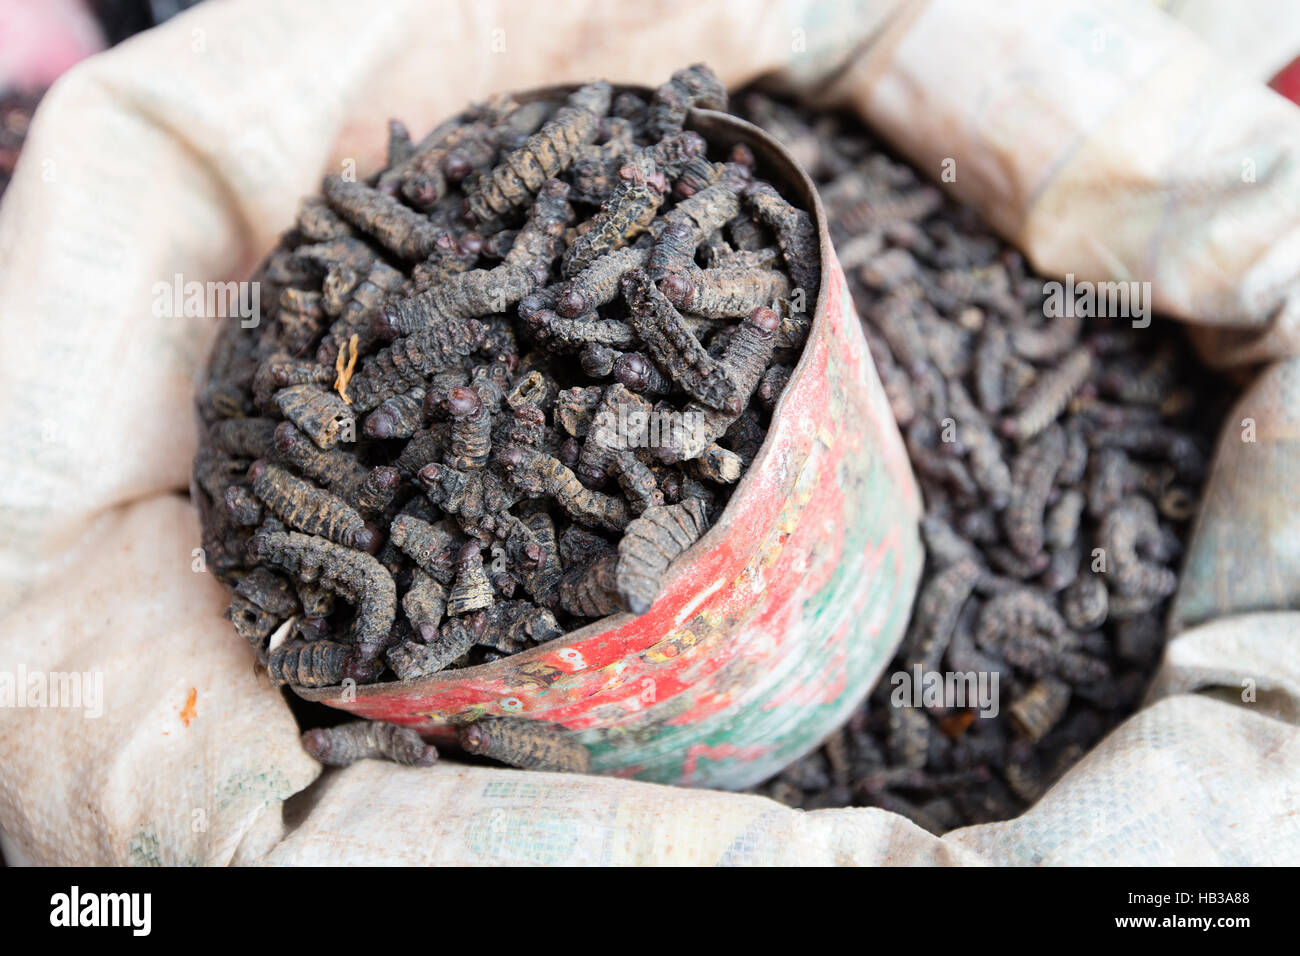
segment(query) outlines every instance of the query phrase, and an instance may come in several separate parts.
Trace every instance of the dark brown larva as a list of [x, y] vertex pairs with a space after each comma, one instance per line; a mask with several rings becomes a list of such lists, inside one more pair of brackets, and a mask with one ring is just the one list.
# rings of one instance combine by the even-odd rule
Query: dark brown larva
[[427, 643], [435, 637], [446, 609], [447, 592], [444, 585], [418, 567], [412, 573], [412, 582], [402, 600], [402, 608], [414, 632]]
[[820, 260], [817, 232], [808, 213], [792, 205], [769, 184], [757, 181], [746, 190], [746, 198], [756, 217], [775, 233], [794, 286], [805, 293], [809, 311], [817, 299], [820, 287]]
[[601, 117], [608, 111], [613, 88], [602, 81], [584, 86], [570, 96], [567, 103], [519, 148], [479, 181], [470, 184], [466, 205], [468, 213], [479, 222], [488, 222], [522, 205], [549, 179], [564, 171], [576, 156], [579, 147], [592, 141], [599, 131]]
[[645, 613], [658, 596], [663, 576], [669, 564], [701, 537], [708, 526], [708, 514], [704, 503], [697, 500], [689, 500], [679, 504], [650, 507], [628, 525], [619, 546], [614, 584], [626, 607], [634, 614]]
[[631, 325], [644, 342], [648, 352], [676, 383], [695, 399], [708, 407], [722, 410], [736, 400], [737, 388], [720, 364], [712, 358], [687, 327], [682, 317], [644, 271], [635, 269], [623, 278], [623, 293], [629, 304]]
[[466, 387], [454, 387], [448, 394], [448, 408], [452, 421], [450, 440], [446, 464], [460, 470], [479, 470], [486, 465], [491, 452], [491, 432], [492, 420], [488, 404], [484, 402], [477, 390]]
[[409, 209], [393, 198], [360, 182], [349, 181], [338, 175], [325, 177], [323, 188], [324, 196], [338, 214], [358, 228], [372, 236], [386, 248], [400, 258], [411, 260], [424, 259], [434, 251], [440, 232], [428, 219]]
[[721, 82], [709, 67], [703, 64], [696, 64], [675, 73], [668, 83], [657, 89], [649, 106], [648, 133], [653, 139], [661, 139], [681, 129], [689, 109], [694, 108], [717, 110], [726, 110], [728, 103], [727, 93]]
[[525, 719], [505, 718], [485, 718], [459, 729], [460, 746], [468, 753], [487, 757], [522, 769], [551, 772], [588, 773], [591, 768], [591, 754], [572, 734], [559, 727]]
[[585, 487], [571, 470], [549, 455], [513, 445], [502, 450], [499, 459], [520, 489], [532, 495], [550, 497], [575, 520], [591, 526], [619, 532], [627, 525], [629, 518], [628, 507], [622, 499], [609, 496]]
[[465, 622], [458, 619], [446, 620], [431, 640], [425, 642], [407, 641], [388, 649], [385, 656], [389, 665], [400, 680], [412, 680], [428, 676], [444, 669], [470, 652], [475, 642], [475, 635]]
[[635, 246], [616, 250], [598, 258], [566, 283], [553, 308], [563, 317], [573, 318], [590, 313], [614, 300], [618, 294], [623, 276], [632, 270], [647, 267], [651, 254], [651, 247]]
[[492, 269], [477, 269], [457, 274], [427, 291], [409, 298], [392, 301], [375, 315], [372, 326], [376, 338], [387, 339], [423, 332], [437, 333], [454, 320], [504, 313], [533, 291], [537, 280], [530, 269], [513, 267], [505, 263]]
[[756, 270], [744, 267], [737, 268], [694, 269], [681, 276], [674, 276], [665, 280], [661, 286], [669, 300], [680, 310], [713, 319], [739, 318], [749, 314], [755, 308], [770, 305], [778, 299], [788, 296], [790, 289], [785, 273], [775, 270]]
[[376, 672], [374, 666], [357, 660], [350, 646], [326, 640], [310, 641], [288, 641], [269, 653], [266, 662], [268, 674], [276, 686], [292, 684], [308, 688], [333, 686], [348, 677], [361, 682], [372, 679]]
[[366, 525], [362, 517], [339, 497], [316, 487], [273, 464], [258, 461], [250, 468], [249, 477], [258, 498], [289, 526], [313, 535], [319, 535], [345, 547], [374, 552], [380, 544], [379, 535]]
[[320, 728], [307, 731], [302, 736], [303, 747], [313, 758], [326, 765], [343, 767], [362, 759], [373, 758], [385, 759], [401, 765], [416, 766], [431, 766], [439, 755], [434, 747], [425, 743], [413, 729], [392, 724], [372, 721], [355, 721], [326, 728]]
[[356, 408], [362, 411], [369, 411], [388, 398], [424, 384], [427, 379], [436, 373], [460, 364], [464, 358], [481, 346], [486, 335], [486, 325], [472, 319], [465, 319], [426, 329], [401, 339], [376, 354], [353, 378], [349, 390]]
[[667, 186], [662, 172], [648, 155], [638, 163], [630, 163], [620, 171], [620, 178], [612, 193], [589, 223], [589, 227], [571, 243], [563, 258], [561, 269], [563, 275], [571, 277], [587, 269], [601, 258], [622, 248], [648, 229], [663, 201]]
[[338, 594], [355, 607], [357, 614], [353, 629], [356, 644], [359, 649], [377, 649], [382, 647], [392, 625], [396, 611], [396, 586], [389, 572], [371, 555], [329, 541], [319, 537], [292, 532], [273, 532], [256, 534], [250, 543], [250, 556], [276, 566], [305, 580], [314, 581]]
[[275, 402], [281, 413], [322, 450], [332, 449], [342, 440], [355, 433], [355, 417], [350, 407], [336, 392], [330, 391], [318, 385], [298, 385], [281, 389], [275, 395]]
[[455, 553], [456, 537], [443, 523], [431, 524], [409, 515], [400, 514], [394, 518], [390, 528], [390, 540], [413, 560], [417, 566], [443, 584], [450, 584], [455, 575]]
[[420, 426], [423, 420], [426, 391], [421, 386], [383, 400], [378, 407], [367, 416], [363, 426], [364, 432], [368, 437], [382, 439], [411, 437]]

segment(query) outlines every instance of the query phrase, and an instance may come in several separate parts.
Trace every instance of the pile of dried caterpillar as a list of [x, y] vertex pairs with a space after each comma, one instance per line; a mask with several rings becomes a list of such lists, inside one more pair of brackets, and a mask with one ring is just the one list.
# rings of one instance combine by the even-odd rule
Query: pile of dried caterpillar
[[[740, 96], [741, 112], [784, 144], [817, 181], [873, 358], [924, 494], [927, 559], [907, 637], [871, 699], [825, 745], [758, 789], [804, 808], [870, 804], [899, 812], [934, 832], [1016, 816], [1138, 704], [1163, 648], [1166, 612], [1226, 395], [1192, 362], [1178, 330], [1156, 319], [1148, 328], [1126, 317], [1084, 317], [1086, 301], [1058, 315], [1045, 280], [966, 209], [946, 200], [938, 188], [879, 149], [860, 125], [837, 114], [813, 113], [754, 92]], [[896, 708], [892, 675], [913, 676], [922, 674], [997, 676], [1000, 707], [996, 718], [939, 698]]]
[[[198, 402], [205, 429], [194, 466], [206, 564], [233, 593], [228, 615], [278, 683], [320, 688], [343, 681], [405, 680], [502, 659], [611, 613], [643, 613], [658, 596], [667, 567], [709, 529], [764, 440], [774, 407], [801, 351], [818, 293], [820, 261], [812, 219], [764, 181], [748, 148], [720, 152], [684, 125], [692, 108], [725, 109], [727, 95], [712, 72], [699, 65], [682, 70], [648, 99], [594, 82], [558, 101], [522, 102], [506, 95], [473, 107], [414, 142], [400, 123], [391, 123], [388, 167], [365, 182], [330, 175], [256, 276], [270, 309], [255, 330], [228, 326], [219, 337]], [[357, 752], [380, 748], [367, 737]]]

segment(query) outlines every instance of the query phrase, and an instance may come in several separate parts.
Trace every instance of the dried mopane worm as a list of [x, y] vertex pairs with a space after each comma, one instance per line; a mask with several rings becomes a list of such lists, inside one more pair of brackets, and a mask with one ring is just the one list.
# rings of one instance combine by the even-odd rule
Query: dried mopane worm
[[[727, 93], [709, 67], [697, 63], [643, 97], [599, 81], [547, 98], [501, 96], [468, 108], [417, 139], [396, 121], [388, 127], [388, 167], [369, 178], [326, 177], [259, 273], [273, 307], [256, 329], [229, 325], [220, 336], [198, 401], [204, 428], [195, 466], [207, 561], [232, 592], [228, 615], [278, 684], [326, 688], [344, 681], [408, 681], [517, 654], [609, 614], [644, 611], [655, 601], [672, 564], [706, 533], [761, 446], [810, 322], [791, 302], [821, 267], [811, 218], [775, 185], [754, 179], [759, 166], [749, 148], [712, 142], [691, 128], [691, 110], [725, 110]], [[505, 721], [469, 727], [468, 748], [523, 766], [583, 770], [586, 751], [544, 728]], [[395, 728], [361, 724], [309, 732], [303, 743], [321, 761], [341, 764], [372, 755], [418, 765], [432, 758], [416, 737]]]

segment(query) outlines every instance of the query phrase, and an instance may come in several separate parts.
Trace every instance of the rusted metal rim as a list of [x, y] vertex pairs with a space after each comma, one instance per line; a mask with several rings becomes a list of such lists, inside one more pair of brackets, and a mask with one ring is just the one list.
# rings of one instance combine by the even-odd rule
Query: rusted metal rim
[[[745, 145], [753, 151], [762, 177], [777, 186], [788, 199], [795, 200], [812, 215], [818, 234], [820, 250], [830, 248], [827, 220], [821, 200], [810, 177], [781, 144], [757, 126], [728, 113], [708, 110], [691, 110], [685, 126], [703, 135], [711, 147]], [[415, 680], [356, 685], [356, 698], [407, 696], [425, 689], [463, 681], [489, 681], [508, 678], [522, 664], [554, 652], [553, 645], [590, 640], [629, 621], [634, 615], [623, 613], [607, 616], [543, 644], [491, 663], [443, 671]], [[763, 470], [772, 454], [772, 428], [712, 528], [669, 566], [663, 580], [662, 592], [683, 573], [685, 568], [713, 550], [729, 531], [729, 518], [734, 503], [745, 496], [757, 473]], [[831, 279], [828, 258], [822, 255], [818, 297], [811, 310], [813, 317], [807, 342], [811, 343], [830, 319], [823, 311]], [[784, 410], [787, 396], [796, 389], [794, 384], [809, 374], [812, 350], [806, 346], [772, 414], [773, 422]], [[578, 88], [576, 84], [537, 89], [515, 97], [523, 102], [564, 97]], [[311, 689], [290, 683], [289, 687], [301, 698], [312, 701], [337, 700], [339, 685]], [[634, 85], [615, 85], [615, 90], [647, 96], [653, 91]]]

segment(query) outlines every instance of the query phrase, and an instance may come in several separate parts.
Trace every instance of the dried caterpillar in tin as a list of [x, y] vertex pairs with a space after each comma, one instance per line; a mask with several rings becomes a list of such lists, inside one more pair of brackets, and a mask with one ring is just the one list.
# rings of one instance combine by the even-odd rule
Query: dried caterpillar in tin
[[680, 310], [714, 319], [737, 318], [747, 315], [755, 308], [769, 305], [778, 299], [788, 297], [790, 290], [789, 282], [784, 273], [774, 270], [756, 271], [748, 268], [721, 269], [696, 269], [683, 275], [669, 277], [660, 284], [667, 298]]
[[651, 246], [633, 246], [616, 250], [598, 258], [567, 282], [553, 306], [561, 317], [574, 318], [594, 311], [599, 307], [613, 301], [618, 295], [623, 277], [632, 270], [646, 267], [650, 260]]
[[402, 599], [402, 608], [413, 630], [423, 642], [428, 643], [436, 637], [438, 628], [442, 621], [446, 608], [446, 590], [442, 583], [421, 569], [417, 567], [412, 573], [411, 584]]
[[450, 433], [450, 446], [445, 460], [447, 465], [458, 470], [478, 470], [486, 466], [491, 450], [491, 433], [492, 419], [488, 404], [482, 400], [478, 391], [468, 387], [455, 387], [449, 391], [447, 405], [452, 421]]
[[349, 435], [355, 434], [355, 418], [350, 408], [336, 392], [328, 390], [318, 385], [298, 385], [280, 389], [275, 395], [275, 402], [282, 414], [315, 444], [321, 450], [328, 451]]
[[391, 302], [374, 316], [372, 330], [376, 338], [386, 340], [404, 336], [441, 331], [444, 326], [453, 327], [456, 321], [505, 312], [534, 290], [536, 278], [531, 269], [517, 268], [504, 264], [490, 270], [478, 269], [454, 275], [445, 282], [421, 294]]
[[461, 364], [465, 358], [482, 345], [486, 332], [484, 324], [469, 318], [429, 328], [398, 340], [372, 357], [352, 378], [349, 388], [355, 407], [361, 411], [370, 411], [386, 399], [419, 386], [436, 373]]
[[338, 318], [331, 326], [317, 347], [316, 356], [318, 363], [332, 368], [340, 352], [347, 346], [353, 335], [358, 336], [358, 351], [369, 352], [377, 339], [371, 321], [376, 312], [388, 298], [400, 288], [403, 282], [402, 274], [384, 263], [377, 261], [350, 291], [339, 312]]
[[668, 463], [698, 458], [721, 437], [738, 417], [757, 387], [771, 359], [776, 344], [779, 319], [771, 309], [757, 308], [732, 334], [718, 364], [734, 390], [721, 409], [697, 402], [688, 403], [683, 413], [683, 427], [673, 430], [665, 441], [661, 435], [657, 454], [661, 462]]
[[417, 732], [410, 728], [376, 721], [360, 720], [325, 728], [309, 730], [302, 735], [303, 748], [315, 759], [325, 765], [343, 767], [362, 759], [377, 758], [408, 766], [431, 766], [439, 755], [433, 746], [425, 744]]
[[386, 399], [366, 417], [363, 427], [364, 434], [368, 437], [381, 439], [400, 438], [410, 438], [423, 423], [426, 389], [418, 387]]
[[266, 664], [269, 678], [277, 686], [291, 684], [309, 688], [334, 686], [349, 677], [359, 683], [368, 682], [379, 676], [373, 663], [359, 660], [349, 646], [328, 640], [306, 641], [287, 641], [268, 654]]
[[745, 191], [746, 198], [755, 216], [773, 230], [795, 287], [803, 290], [809, 303], [816, 302], [820, 287], [821, 260], [817, 232], [809, 214], [792, 205], [769, 183], [756, 182]]
[[584, 349], [594, 345], [601, 345], [623, 351], [633, 348], [636, 343], [636, 335], [632, 327], [620, 320], [599, 318], [595, 313], [573, 318], [563, 318], [548, 310], [540, 310], [529, 321], [529, 325], [538, 341], [552, 350], [569, 350]]
[[455, 566], [456, 574], [455, 581], [449, 592], [446, 608], [447, 615], [455, 617], [491, 606], [495, 600], [493, 590], [485, 572], [479, 546], [472, 542], [463, 546], [457, 556]]
[[681, 224], [691, 228], [695, 244], [699, 245], [717, 230], [738, 216], [741, 211], [741, 195], [751, 183], [752, 173], [748, 167], [737, 163], [726, 163], [716, 182], [677, 203], [672, 209], [651, 224], [650, 233], [657, 238], [669, 226]]
[[727, 93], [720, 80], [710, 68], [703, 64], [695, 64], [674, 73], [668, 82], [656, 90], [649, 106], [647, 122], [647, 133], [654, 139], [661, 139], [681, 129], [689, 109], [694, 108], [726, 111], [728, 103]]
[[276, 302], [274, 317], [279, 330], [283, 348], [293, 354], [299, 354], [320, 332], [327, 320], [321, 293], [286, 287], [280, 294]]
[[613, 531], [621, 531], [627, 524], [630, 516], [625, 501], [586, 488], [571, 470], [551, 456], [512, 444], [500, 451], [499, 459], [520, 489], [532, 495], [545, 495], [551, 497], [575, 520], [581, 523]]
[[341, 499], [302, 480], [273, 464], [258, 461], [248, 470], [254, 492], [270, 509], [288, 525], [309, 534], [321, 536], [349, 548], [355, 548], [372, 553], [378, 549], [380, 539], [375, 530], [367, 526], [361, 516]]
[[336, 449], [322, 451], [290, 422], [282, 422], [276, 427], [273, 437], [273, 457], [287, 464], [297, 471], [331, 491], [364, 515], [373, 515], [384, 510], [392, 500], [401, 479], [397, 469], [387, 466], [369, 469], [357, 462], [353, 456]]
[[427, 218], [408, 208], [392, 197], [360, 182], [346, 180], [340, 175], [329, 175], [323, 181], [323, 192], [326, 199], [339, 215], [374, 238], [387, 249], [400, 258], [410, 260], [424, 259], [434, 251], [440, 232]]
[[679, 504], [650, 507], [628, 525], [618, 547], [618, 559], [615, 575], [615, 585], [627, 609], [636, 614], [645, 613], [659, 595], [663, 576], [671, 562], [698, 540], [708, 528], [709, 521], [706, 506], [700, 500], [689, 500]]
[[681, 316], [643, 270], [634, 270], [623, 278], [623, 293], [630, 307], [630, 324], [643, 341], [648, 352], [689, 395], [708, 407], [723, 410], [736, 401], [736, 385], [688, 329]]
[[389, 572], [371, 555], [329, 541], [323, 538], [292, 532], [272, 532], [255, 534], [249, 545], [250, 556], [281, 568], [307, 581], [313, 580], [344, 598], [357, 609], [353, 631], [357, 649], [363, 658], [382, 647], [392, 626], [396, 611], [396, 586]]
[[652, 159], [646, 156], [641, 163], [627, 164], [619, 173], [619, 182], [596, 216], [589, 220], [588, 228], [570, 244], [563, 257], [561, 271], [565, 277], [571, 277], [585, 270], [602, 257], [622, 248], [648, 228], [663, 201], [667, 187], [664, 177]]
[[511, 718], [486, 718], [459, 729], [460, 746], [468, 753], [487, 757], [522, 769], [550, 772], [589, 773], [591, 768], [590, 752], [568, 732], [558, 727], [530, 720]]
[[510, 154], [488, 174], [467, 183], [466, 212], [478, 222], [489, 222], [525, 203], [546, 181], [562, 172], [572, 162], [581, 146], [593, 141], [599, 130], [601, 116], [608, 111], [613, 90], [608, 83], [600, 82], [584, 86], [570, 96], [566, 104], [518, 149]]
[[422, 678], [442, 670], [467, 655], [474, 646], [475, 634], [462, 619], [452, 619], [445, 622], [432, 639], [424, 643], [416, 641], [406, 641], [389, 649], [385, 656], [389, 665], [400, 680], [407, 681]]
[[273, 450], [273, 437], [278, 424], [275, 420], [268, 418], [232, 418], [215, 421], [208, 429], [208, 436], [212, 445], [228, 456], [250, 458], [266, 458]]
[[408, 514], [398, 514], [390, 525], [390, 541], [414, 561], [418, 567], [443, 584], [450, 584], [455, 574], [454, 550], [456, 538], [443, 523], [432, 524]]

